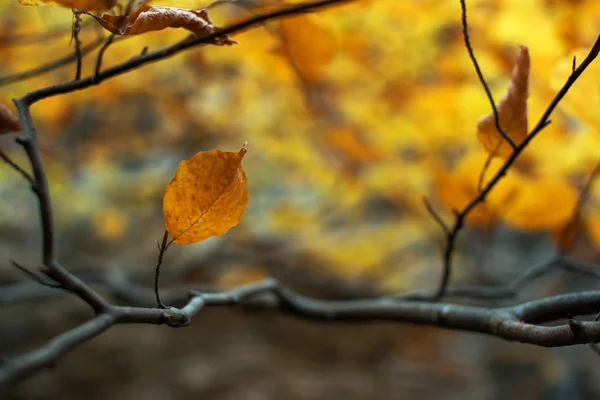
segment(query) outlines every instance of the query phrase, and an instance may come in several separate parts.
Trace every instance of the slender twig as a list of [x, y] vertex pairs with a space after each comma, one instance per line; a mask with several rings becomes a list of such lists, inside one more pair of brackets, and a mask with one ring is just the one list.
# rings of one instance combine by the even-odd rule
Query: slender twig
[[441, 229], [446, 235], [449, 234], [449, 229], [445, 222], [443, 221], [441, 217], [434, 208], [432, 204], [430, 202], [426, 197], [423, 197], [422, 200], [425, 207], [428, 212], [434, 220], [440, 227]]
[[32, 176], [15, 162], [1, 149], [0, 150], [0, 158], [10, 166], [16, 171], [23, 176], [23, 178], [31, 184], [33, 184], [34, 180]]
[[493, 111], [496, 128], [504, 140], [506, 140], [514, 151], [517, 147], [513, 140], [512, 140], [502, 128], [500, 124], [499, 115], [492, 93], [484, 77], [474, 53], [468, 32], [466, 0], [460, 0], [462, 12], [462, 22], [464, 42], [477, 75], [481, 84], [484, 88], [490, 104]]
[[432, 300], [438, 300], [444, 296], [449, 282], [452, 268], [452, 259], [456, 243], [456, 238], [458, 234], [463, 228], [466, 218], [475, 207], [480, 203], [484, 201], [486, 197], [491, 191], [506, 174], [522, 152], [529, 144], [550, 122], [549, 118], [553, 111], [575, 82], [592, 62], [594, 61], [600, 52], [600, 34], [588, 54], [581, 64], [571, 73], [566, 82], [557, 93], [540, 118], [538, 122], [526, 137], [507, 158], [499, 169], [481, 191], [461, 210], [455, 212], [455, 222], [446, 238], [446, 247], [444, 251], [442, 276], [436, 294]]
[[169, 246], [172, 242], [167, 243], [169, 235], [168, 230], [165, 230], [161, 244], [159, 246], [159, 250], [157, 262], [155, 269], [154, 290], [156, 298], [158, 308], [169, 308], [163, 304], [160, 298], [159, 291], [159, 283], [160, 267], [162, 263], [164, 255]]
[[73, 14], [74, 18], [72, 30], [72, 38], [74, 42], [75, 47], [76, 67], [76, 71], [75, 80], [79, 80], [81, 78], [82, 70], [83, 59], [81, 46], [82, 44], [79, 36], [81, 29], [81, 11], [73, 10]]
[[38, 275], [26, 268], [22, 266], [16, 262], [11, 260], [11, 264], [16, 268], [25, 274], [33, 280], [38, 283], [44, 286], [52, 288], [60, 288], [63, 286], [59, 284], [47, 282]]
[[98, 80], [99, 78], [102, 66], [103, 60], [104, 55], [109, 46], [113, 43], [116, 37], [116, 35], [111, 33], [111, 34], [103, 45], [100, 49], [97, 58], [94, 73], [94, 75]]
[[484, 184], [485, 176], [490, 166], [493, 159], [497, 154], [501, 146], [502, 142], [500, 139], [497, 144], [493, 152], [489, 153], [483, 166], [480, 172], [478, 180], [478, 192], [481, 192]]
[[[39, 76], [70, 64], [78, 58], [75, 54], [70, 54], [29, 70], [23, 71], [10, 75], [0, 76], [0, 86], [22, 81], [27, 79]], [[84, 57], [93, 51], [104, 41], [104, 37], [98, 37], [95, 41], [81, 48], [81, 57]]]
[[[115, 33], [111, 33], [111, 34], [106, 41], [100, 50], [97, 57], [96, 64], [94, 72], [94, 77], [98, 78], [102, 67], [103, 59], [105, 53], [110, 45], [115, 41], [116, 37]], [[129, 0], [126, 6], [124, 15], [119, 18], [116, 24], [116, 28], [118, 31], [125, 22], [131, 11], [133, 6], [134, 0]]]

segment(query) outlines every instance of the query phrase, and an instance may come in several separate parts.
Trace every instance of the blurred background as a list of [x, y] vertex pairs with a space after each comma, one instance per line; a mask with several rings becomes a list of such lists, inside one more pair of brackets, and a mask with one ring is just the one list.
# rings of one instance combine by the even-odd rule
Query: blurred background
[[[203, 150], [237, 151], [248, 140], [244, 166], [249, 180], [250, 202], [240, 224], [225, 235], [198, 244], [170, 247], [162, 267], [161, 282], [165, 297], [192, 287], [230, 287], [272, 275], [307, 296], [337, 299], [363, 298], [437, 287], [443, 236], [422, 203], [425, 196], [449, 224], [453, 208], [461, 208], [476, 194], [480, 172], [488, 157], [476, 135], [477, 120], [491, 111], [463, 44], [458, 0], [358, 0], [349, 5], [275, 22], [233, 36], [240, 43], [231, 47], [204, 46], [139, 69], [83, 91], [41, 101], [32, 108], [52, 192], [60, 262], [117, 302], [153, 305], [152, 285], [157, 242], [163, 235], [162, 195], [179, 162]], [[500, 398], [589, 399], [600, 397], [599, 358], [589, 348], [541, 349], [472, 334], [395, 324], [325, 325], [276, 315], [219, 309], [203, 311], [186, 330], [152, 326], [117, 326], [66, 356], [57, 366], [20, 384], [8, 397], [16, 399], [147, 399], [194, 398], [229, 399]], [[552, 116], [552, 123], [532, 143], [506, 178], [510, 201], [491, 200], [476, 209], [458, 243], [452, 283], [500, 285], [561, 250], [580, 260], [600, 263], [600, 183], [593, 188], [568, 240], [559, 239], [572, 214], [580, 192], [600, 156], [600, 65], [598, 61], [584, 74]], [[506, 89], [520, 44], [528, 46], [531, 57], [529, 125], [533, 126], [569, 74], [574, 54], [580, 62], [600, 32], [600, 2], [592, 0], [467, 0], [471, 38], [479, 61], [497, 101]], [[39, 263], [40, 233], [35, 199], [23, 179], [6, 165], [0, 165], [0, 355], [11, 358], [90, 318], [91, 311], [77, 299], [37, 285], [11, 266], [9, 259], [34, 269]], [[73, 54], [71, 11], [60, 7], [19, 5], [17, 0], [0, 1], [0, 102], [12, 106], [10, 99], [32, 90], [75, 78], [74, 62], [40, 75], [34, 70]], [[146, 47], [152, 51], [185, 38], [190, 33], [178, 28], [121, 39], [109, 47], [102, 65], [112, 66], [138, 55]], [[592, 277], [557, 271], [527, 287], [516, 301], [600, 286]], [[209, 9], [214, 23], [222, 26], [283, 4], [278, 1], [230, 1]], [[101, 40], [109, 35], [85, 14], [81, 36], [85, 53], [84, 76], [92, 74]], [[0, 147], [23, 166], [28, 164], [12, 135], [2, 135]], [[200, 0], [158, 0], [151, 3], [197, 9], [208, 3]], [[495, 159], [486, 178], [501, 164]]]

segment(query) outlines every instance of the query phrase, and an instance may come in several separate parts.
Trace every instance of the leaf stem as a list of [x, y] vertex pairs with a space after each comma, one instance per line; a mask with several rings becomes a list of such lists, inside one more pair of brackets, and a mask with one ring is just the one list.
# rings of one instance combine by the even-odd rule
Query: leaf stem
[[163, 304], [160, 298], [159, 291], [159, 281], [160, 267], [162, 263], [164, 255], [169, 246], [172, 242], [167, 243], [169, 234], [167, 230], [165, 230], [162, 241], [159, 247], [159, 253], [155, 271], [155, 276], [154, 289], [158, 308], [163, 309], [170, 308]]

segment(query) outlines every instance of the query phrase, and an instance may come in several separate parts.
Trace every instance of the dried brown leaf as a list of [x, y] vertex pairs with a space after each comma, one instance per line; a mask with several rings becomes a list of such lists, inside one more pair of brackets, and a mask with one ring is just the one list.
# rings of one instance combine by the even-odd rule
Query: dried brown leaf
[[[116, 16], [105, 14], [100, 17], [95, 17], [102, 26], [112, 33], [119, 35], [136, 35], [152, 31], [157, 31], [169, 28], [182, 28], [192, 32], [198, 36], [208, 35], [218, 31], [219, 27], [214, 26], [209, 16], [208, 11], [204, 9], [194, 10], [143, 4], [140, 8], [128, 16]], [[229, 45], [237, 43], [226, 35], [224, 35], [212, 40], [211, 43], [218, 45]]]
[[[530, 58], [527, 46], [520, 46], [520, 50], [517, 56], [517, 63], [513, 69], [511, 78], [508, 85], [508, 88], [498, 103], [497, 108], [499, 119], [499, 124], [502, 129], [513, 142], [517, 144], [527, 137], [528, 129], [527, 110], [528, 84], [530, 66]], [[496, 156], [505, 157], [509, 156], [512, 152], [512, 148], [507, 141], [503, 139], [495, 124], [495, 117], [492, 111], [480, 119], [477, 126], [477, 134], [479, 139], [487, 152]], [[500, 141], [502, 142], [498, 148]]]

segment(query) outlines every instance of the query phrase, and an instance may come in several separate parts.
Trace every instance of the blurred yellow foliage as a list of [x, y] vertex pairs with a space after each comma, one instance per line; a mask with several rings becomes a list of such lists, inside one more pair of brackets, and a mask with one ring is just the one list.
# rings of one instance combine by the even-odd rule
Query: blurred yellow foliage
[[[129, 221], [160, 212], [150, 196], [157, 196], [177, 161], [191, 156], [196, 149], [226, 148], [251, 139], [253, 152], [244, 160], [252, 201], [242, 223], [249, 231], [286, 238], [300, 249], [330, 262], [332, 271], [343, 275], [390, 274], [390, 265], [399, 264], [392, 281], [402, 286], [400, 275], [410, 277], [419, 269], [438, 270], [435, 238], [441, 234], [422, 205], [422, 196], [428, 197], [447, 222], [453, 221], [452, 208], [461, 209], [477, 194], [480, 173], [488, 157], [477, 137], [477, 121], [491, 111], [462, 42], [459, 3], [443, 0], [380, 0], [356, 2], [314, 14], [279, 21], [235, 35], [238, 46], [194, 49], [159, 63], [154, 63], [81, 92], [45, 100], [33, 108], [47, 163], [58, 171], [86, 170], [94, 185], [83, 187], [71, 174], [55, 175], [57, 220], [72, 218], [63, 202], [88, 204], [77, 208], [109, 208], [112, 202], [129, 205]], [[557, 230], [568, 218], [581, 188], [600, 155], [600, 62], [595, 62], [552, 115], [552, 122], [531, 144], [522, 159], [466, 220], [469, 225], [484, 229], [503, 224], [523, 230]], [[520, 44], [528, 46], [531, 59], [528, 123], [532, 127], [570, 72], [574, 51], [579, 62], [596, 37], [600, 19], [600, 1], [530, 0], [469, 0], [470, 35], [478, 59], [496, 100], [505, 92]], [[60, 7], [20, 7], [17, 2], [0, 2], [0, 39], [64, 29], [64, 36], [33, 40], [24, 45], [0, 45], [0, 77], [11, 75], [73, 53], [69, 37], [72, 13]], [[146, 46], [150, 52], [185, 38], [186, 31], [164, 30], [118, 41], [108, 48], [102, 65], [106, 68], [137, 56]], [[54, 72], [0, 87], [0, 100], [5, 102], [30, 90], [74, 79], [73, 63]], [[209, 10], [216, 25], [223, 26], [260, 11], [263, 2], [252, 1], [245, 8], [225, 3]], [[583, 216], [588, 234], [600, 249], [600, 218], [592, 205], [600, 202], [600, 191], [594, 190]], [[392, 255], [417, 242], [427, 248], [420, 257], [404, 264]], [[208, 2], [168, 0], [157, 4], [197, 9]], [[90, 23], [80, 33], [84, 45], [94, 42], [97, 33]], [[122, 193], [127, 185], [135, 187], [135, 202], [124, 201]], [[492, 160], [482, 183], [489, 181], [502, 161]], [[84, 76], [93, 72], [96, 60], [94, 55], [84, 60]], [[118, 164], [137, 159], [141, 167], [119, 169]], [[391, 290], [391, 283], [382, 276], [382, 285]]]

